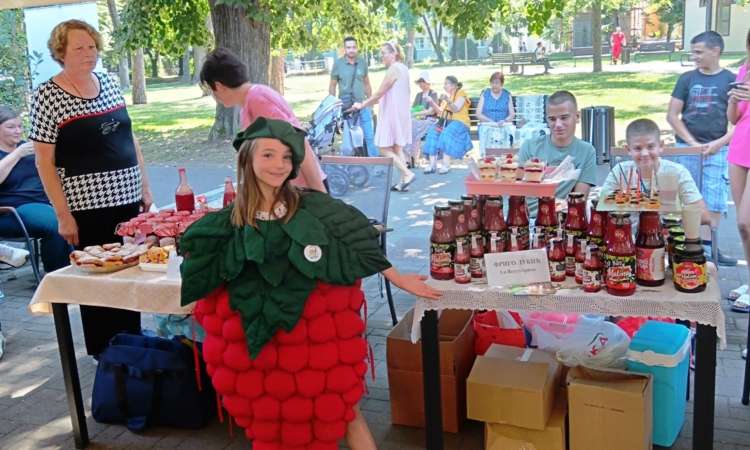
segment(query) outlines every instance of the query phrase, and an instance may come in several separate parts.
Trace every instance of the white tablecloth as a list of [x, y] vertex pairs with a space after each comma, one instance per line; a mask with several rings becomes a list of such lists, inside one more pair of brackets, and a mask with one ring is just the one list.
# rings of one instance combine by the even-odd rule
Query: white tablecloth
[[59, 303], [103, 306], [150, 313], [169, 314], [190, 314], [194, 305], [180, 307], [180, 280], [166, 280], [166, 273], [142, 271], [138, 266], [107, 274], [92, 274], [83, 272], [75, 266], [69, 266], [44, 276], [29, 305], [29, 312], [36, 314], [52, 314], [51, 303]]
[[486, 284], [457, 284], [452, 280], [440, 281], [429, 278], [426, 283], [436, 289], [443, 291], [443, 295], [438, 301], [417, 297], [412, 328], [412, 341], [416, 343], [421, 337], [420, 322], [426, 310], [459, 309], [527, 311], [597, 314], [613, 316], [665, 317], [692, 321], [716, 327], [721, 349], [726, 348], [725, 318], [719, 302], [721, 298], [718, 282], [710, 276], [707, 288], [703, 293], [695, 294], [682, 293], [675, 290], [668, 271], [668, 279], [661, 287], [649, 288], [638, 286], [635, 294], [628, 297], [618, 297], [607, 294], [605, 290], [595, 293], [586, 293], [570, 278], [563, 283], [553, 283], [558, 289], [554, 295], [531, 296], [519, 296], [511, 294], [507, 287], [490, 287]]

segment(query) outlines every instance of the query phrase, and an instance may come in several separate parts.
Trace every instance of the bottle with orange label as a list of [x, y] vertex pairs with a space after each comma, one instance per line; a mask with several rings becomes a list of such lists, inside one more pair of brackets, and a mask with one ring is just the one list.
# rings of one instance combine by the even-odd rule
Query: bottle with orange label
[[612, 222], [608, 228], [605, 240], [608, 244], [605, 257], [606, 277], [606, 290], [610, 295], [623, 296], [629, 296], [634, 294], [636, 289], [636, 253], [631, 233], [630, 213], [616, 212], [612, 214]]
[[703, 246], [698, 244], [675, 245], [674, 252], [672, 261], [674, 274], [673, 279], [675, 289], [681, 292], [690, 293], [697, 293], [704, 292], [706, 288], [708, 279], [706, 261]]
[[434, 206], [433, 227], [430, 239], [430, 274], [433, 279], [440, 280], [449, 280], [454, 278], [454, 272], [453, 261], [455, 250], [455, 228], [453, 216], [449, 206]]

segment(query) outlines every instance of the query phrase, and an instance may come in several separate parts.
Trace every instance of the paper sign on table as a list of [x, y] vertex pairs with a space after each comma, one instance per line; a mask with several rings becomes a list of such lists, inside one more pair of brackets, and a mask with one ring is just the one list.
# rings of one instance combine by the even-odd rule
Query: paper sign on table
[[169, 256], [167, 270], [166, 279], [173, 280], [180, 280], [181, 278], [180, 268], [183, 258], [183, 257], [177, 255], [176, 250], [171, 250]]
[[488, 283], [489, 286], [505, 286], [513, 284], [525, 284], [545, 282], [550, 282], [549, 264], [546, 251], [542, 249], [531, 250], [516, 252], [492, 253], [484, 254]]

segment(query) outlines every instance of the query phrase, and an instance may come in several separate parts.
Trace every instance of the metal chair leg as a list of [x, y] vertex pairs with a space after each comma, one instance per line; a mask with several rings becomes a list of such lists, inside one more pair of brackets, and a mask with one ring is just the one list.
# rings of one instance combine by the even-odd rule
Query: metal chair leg
[[[391, 285], [389, 281], [385, 279], [386, 292], [390, 311], [392, 319], [393, 325], [396, 326], [398, 322], [391, 290]], [[383, 255], [387, 257], [386, 233], [381, 233], [380, 238], [380, 244]]]

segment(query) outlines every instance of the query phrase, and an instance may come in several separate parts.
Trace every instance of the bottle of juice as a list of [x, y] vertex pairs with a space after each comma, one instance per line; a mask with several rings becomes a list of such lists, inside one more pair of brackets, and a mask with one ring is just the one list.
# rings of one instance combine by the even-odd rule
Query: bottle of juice
[[518, 245], [521, 250], [525, 250], [529, 248], [529, 222], [528, 209], [525, 201], [525, 197], [521, 196], [510, 196], [509, 201], [509, 207], [507, 223], [509, 227], [513, 226], [518, 227], [519, 242]]
[[576, 233], [570, 233], [570, 232], [566, 234], [565, 249], [565, 260], [566, 276], [573, 277], [575, 276], [575, 262], [576, 254], [578, 251], [578, 237]]
[[582, 238], [586, 238], [588, 225], [586, 217], [585, 204], [586, 206], [585, 194], [577, 192], [571, 192], [568, 197], [568, 209], [564, 227], [566, 234], [572, 232], [576, 234], [576, 239]]
[[636, 254], [636, 280], [637, 284], [645, 286], [660, 286], [664, 284], [665, 278], [665, 243], [660, 221], [659, 212], [648, 211], [640, 213], [638, 231], [635, 242]]
[[603, 283], [602, 274], [604, 266], [599, 254], [599, 247], [595, 245], [590, 245], [586, 247], [586, 254], [584, 264], [583, 283], [583, 290], [586, 292], [599, 292]]
[[230, 176], [225, 178], [225, 187], [223, 201], [223, 206], [225, 207], [234, 201], [236, 196], [236, 192]]
[[454, 273], [453, 262], [455, 251], [455, 226], [452, 212], [448, 206], [438, 206], [434, 206], [433, 227], [430, 239], [430, 274], [433, 279], [442, 280], [454, 279]]
[[548, 239], [553, 236], [554, 230], [559, 227], [559, 223], [556, 211], [555, 202], [555, 197], [538, 197], [538, 211], [534, 226], [543, 227], [546, 239]]
[[191, 212], [195, 210], [195, 198], [193, 190], [188, 183], [186, 177], [186, 173], [184, 168], [179, 168], [178, 171], [180, 181], [175, 193], [175, 199], [176, 211], [189, 211]]
[[482, 238], [477, 234], [471, 236], [471, 243], [470, 250], [471, 260], [470, 265], [471, 278], [478, 279], [484, 278], [486, 276], [484, 256], [484, 247], [482, 243]]
[[606, 227], [606, 219], [607, 213], [605, 212], [597, 211], [594, 204], [590, 209], [590, 219], [588, 225], [587, 236], [589, 244], [600, 246], [602, 243], [605, 235]]
[[583, 284], [583, 279], [584, 265], [586, 257], [587, 241], [586, 239], [578, 239], [578, 249], [575, 256], [575, 280], [577, 284]]
[[497, 197], [491, 196], [486, 198], [484, 209], [483, 229], [488, 236], [494, 232], [497, 238], [495, 241], [497, 245], [494, 250], [490, 248], [490, 243], [491, 237], [488, 238], [486, 252], [490, 253], [503, 252], [507, 250], [507, 225], [504, 218], [503, 209], [503, 201], [502, 197]]
[[553, 238], [551, 241], [548, 253], [548, 257], [551, 281], [558, 282], [565, 281], [566, 277], [565, 268], [565, 252], [563, 246], [563, 240], [559, 238]]
[[605, 258], [606, 274], [606, 288], [609, 295], [624, 296], [634, 295], [636, 288], [635, 278], [636, 270], [636, 253], [631, 233], [630, 213], [612, 212], [613, 222], [611, 228], [607, 232], [608, 236], [604, 239], [609, 242]]

